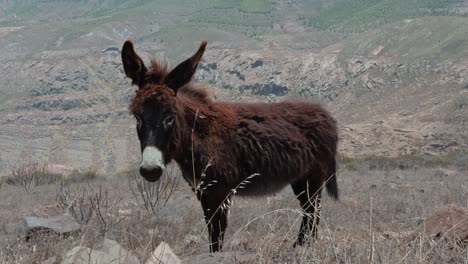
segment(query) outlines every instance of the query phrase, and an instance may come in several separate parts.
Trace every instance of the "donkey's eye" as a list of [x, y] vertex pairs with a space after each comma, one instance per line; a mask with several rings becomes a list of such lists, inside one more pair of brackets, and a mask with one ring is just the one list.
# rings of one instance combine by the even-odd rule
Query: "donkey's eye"
[[163, 122], [164, 127], [167, 128], [171, 127], [173, 125], [174, 121], [174, 116], [170, 115], [171, 116], [166, 117]]

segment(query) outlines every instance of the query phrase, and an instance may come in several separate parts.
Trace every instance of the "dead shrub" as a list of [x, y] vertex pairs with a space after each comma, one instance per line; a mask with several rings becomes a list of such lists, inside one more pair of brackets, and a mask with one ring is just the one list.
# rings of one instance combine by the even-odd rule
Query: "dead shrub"
[[172, 169], [158, 181], [156, 182], [148, 182], [142, 177], [136, 173], [130, 173], [129, 175], [128, 184], [130, 188], [131, 192], [135, 198], [139, 206], [155, 214], [163, 207], [165, 206], [170, 197], [177, 187], [181, 177], [176, 171], [175, 169]]
[[93, 214], [93, 209], [89, 201], [91, 195], [89, 190], [85, 187], [81, 186], [77, 186], [74, 192], [70, 187], [70, 185], [66, 184], [62, 181], [61, 181], [57, 189], [56, 200], [60, 206], [64, 209], [64, 212], [69, 214], [77, 220], [77, 222], [81, 224], [88, 223], [91, 218]]
[[63, 179], [63, 175], [55, 173], [48, 171], [47, 163], [39, 162], [34, 162], [24, 166], [16, 168], [11, 170], [11, 174], [6, 181], [7, 184], [9, 184], [22, 187], [25, 191], [29, 192], [33, 190], [38, 186], [41, 185], [54, 183]]

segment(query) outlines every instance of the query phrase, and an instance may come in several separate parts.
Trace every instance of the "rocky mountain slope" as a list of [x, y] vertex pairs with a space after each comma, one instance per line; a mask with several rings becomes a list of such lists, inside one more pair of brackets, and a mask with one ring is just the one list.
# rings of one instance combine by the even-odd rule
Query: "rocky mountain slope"
[[[330, 32], [332, 28], [314, 28], [305, 22], [304, 10], [319, 10], [320, 1], [312, 1], [314, 9], [301, 1], [272, 2], [271, 6], [255, 3], [263, 1], [202, 1], [197, 5], [190, 1], [179, 0], [180, 6], [159, 1], [98, 1], [82, 1], [71, 14], [59, 11], [71, 6], [65, 1], [44, 2], [31, 12], [31, 5], [38, 1], [26, 1], [21, 5], [14, 1], [3, 1], [0, 16], [0, 86], [2, 90], [0, 103], [0, 173], [6, 173], [11, 168], [37, 159], [81, 168], [92, 167], [107, 173], [124, 169], [138, 160], [140, 155], [133, 121], [127, 110], [127, 105], [135, 89], [124, 76], [120, 58], [120, 48], [125, 38], [133, 38], [143, 58], [148, 59], [150, 55], [168, 59], [174, 64], [192, 53], [202, 38], [209, 41], [208, 50], [196, 76], [198, 82], [211, 86], [216, 99], [242, 101], [318, 100], [324, 102], [337, 118], [341, 129], [341, 154], [355, 157], [375, 155], [393, 156], [410, 153], [430, 153], [434, 154], [468, 150], [468, 19], [461, 16], [408, 17], [360, 32]], [[446, 10], [463, 7], [462, 3], [447, 5]]]

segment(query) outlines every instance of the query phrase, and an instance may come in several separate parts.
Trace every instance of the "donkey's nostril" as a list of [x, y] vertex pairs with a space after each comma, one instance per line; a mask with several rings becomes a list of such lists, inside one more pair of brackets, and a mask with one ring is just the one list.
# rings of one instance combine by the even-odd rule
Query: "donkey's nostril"
[[161, 176], [163, 171], [162, 168], [158, 167], [153, 168], [149, 169], [143, 168], [145, 167], [140, 167], [140, 175], [144, 177], [147, 181], [154, 182], [158, 180]]

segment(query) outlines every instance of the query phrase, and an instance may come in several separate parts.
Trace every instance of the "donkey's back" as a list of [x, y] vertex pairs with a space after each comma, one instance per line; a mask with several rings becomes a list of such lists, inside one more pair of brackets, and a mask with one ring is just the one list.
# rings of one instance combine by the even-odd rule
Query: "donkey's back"
[[219, 135], [223, 144], [216, 147], [217, 157], [223, 157], [222, 163], [217, 162], [219, 173], [223, 175], [222, 179], [230, 188], [234, 188], [248, 177], [248, 184], [243, 184], [239, 194], [252, 195], [261, 195], [275, 192], [287, 185], [302, 179], [308, 179], [323, 183], [335, 174], [335, 158], [338, 138], [337, 133], [336, 122], [331, 116], [320, 104], [300, 102], [283, 102], [270, 104], [262, 103], [217, 103], [220, 107], [232, 109], [237, 117], [230, 132]]

